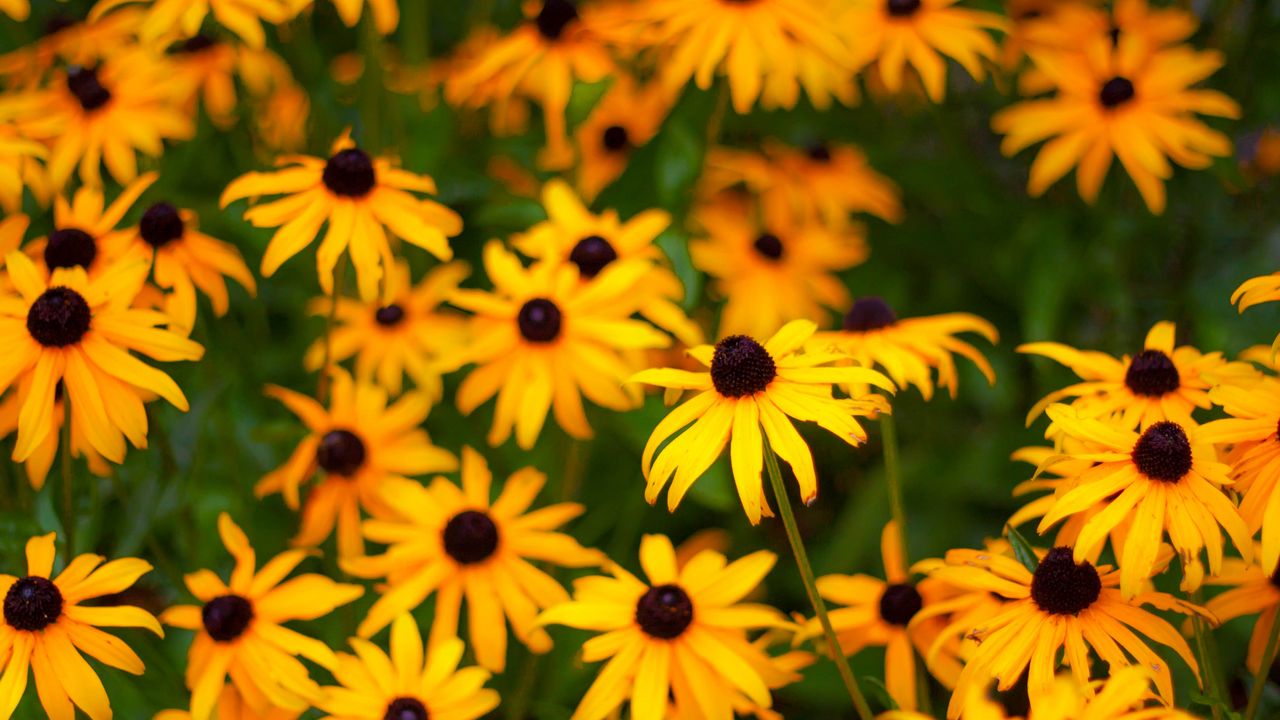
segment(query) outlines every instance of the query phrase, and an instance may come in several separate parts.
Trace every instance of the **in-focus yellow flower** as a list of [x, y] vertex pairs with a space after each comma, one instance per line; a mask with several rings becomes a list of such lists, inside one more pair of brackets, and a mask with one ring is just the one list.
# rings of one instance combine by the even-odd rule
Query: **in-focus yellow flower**
[[409, 613], [398, 616], [392, 624], [389, 655], [368, 641], [358, 638], [349, 640], [357, 655], [338, 653], [339, 664], [334, 674], [341, 687], [326, 687], [327, 695], [317, 704], [330, 720], [426, 720], [430, 718], [444, 718], [448, 720], [473, 720], [498, 707], [499, 697], [496, 691], [482, 687], [491, 674], [480, 667], [457, 668], [466, 647], [460, 639], [452, 638], [431, 647], [425, 658], [422, 637], [417, 624]]
[[109, 699], [97, 673], [82, 656], [82, 652], [107, 665], [140, 676], [144, 671], [143, 661], [122, 641], [98, 628], [136, 627], [148, 629], [163, 637], [163, 631], [153, 614], [131, 605], [92, 606], [82, 602], [124, 592], [153, 567], [142, 559], [124, 558], [104, 563], [104, 557], [88, 553], [73, 558], [57, 576], [52, 576], [55, 554], [55, 533], [30, 538], [26, 544], [27, 575], [20, 577], [0, 574], [0, 593], [3, 597], [3, 622], [0, 626], [0, 656], [4, 672], [0, 680], [0, 717], [10, 718], [27, 688], [29, 670], [34, 675], [40, 702], [49, 718], [74, 718], [77, 707], [94, 720], [112, 717]]
[[1257, 673], [1261, 667], [1267, 643], [1280, 609], [1280, 572], [1275, 565], [1259, 564], [1258, 558], [1266, 555], [1257, 551], [1256, 547], [1253, 562], [1231, 557], [1223, 561], [1222, 571], [1206, 579], [1206, 584], [1230, 588], [1209, 600], [1206, 607], [1219, 621], [1224, 623], [1239, 617], [1257, 614], [1258, 618], [1254, 625], [1247, 652], [1246, 663], [1250, 673]]
[[728, 563], [722, 554], [705, 549], [679, 568], [670, 539], [660, 535], [646, 535], [641, 542], [640, 562], [649, 582], [645, 583], [614, 563], [608, 569], [611, 576], [586, 577], [574, 582], [574, 599], [543, 612], [539, 624], [556, 624], [603, 633], [584, 643], [581, 656], [586, 663], [609, 659], [573, 714], [572, 720], [603, 720], [630, 698], [630, 717], [640, 720], [660, 720], [666, 716], [669, 696], [681, 709], [696, 710], [696, 718], [733, 718], [733, 698], [740, 693], [762, 708], [772, 707], [771, 691], [760, 669], [769, 667], [769, 657], [745, 636], [748, 629], [787, 626], [786, 617], [771, 607], [740, 602], [765, 579], [777, 557], [764, 550]]
[[506, 481], [497, 499], [490, 502], [492, 476], [484, 458], [471, 448], [462, 449], [462, 488], [439, 476], [427, 488], [415, 482], [388, 482], [382, 496], [394, 514], [393, 519], [365, 521], [365, 537], [390, 546], [383, 556], [344, 559], [342, 568], [356, 577], [387, 578], [388, 589], [379, 597], [358, 629], [359, 637], [371, 637], [401, 614], [418, 607], [430, 594], [436, 594], [435, 614], [428, 646], [434, 649], [457, 635], [458, 618], [464, 596], [468, 607], [468, 635], [479, 665], [498, 673], [505, 669], [508, 621], [516, 638], [538, 654], [551, 650], [551, 638], [533, 622], [539, 610], [568, 600], [568, 595], [554, 579], [529, 561], [574, 568], [598, 566], [607, 559], [597, 551], [583, 548], [574, 538], [555, 530], [585, 510], [577, 503], [559, 503], [528, 512], [547, 477], [530, 466], [517, 471]]
[[312, 398], [278, 386], [268, 386], [267, 394], [281, 401], [305, 423], [309, 433], [284, 464], [261, 479], [254, 489], [258, 497], [280, 492], [291, 509], [298, 510], [300, 486], [319, 474], [319, 481], [309, 492], [302, 510], [301, 528], [293, 543], [303, 547], [314, 547], [324, 542], [337, 526], [339, 557], [352, 557], [365, 554], [361, 533], [361, 509], [376, 517], [394, 517], [394, 513], [380, 494], [386, 483], [394, 479], [456, 469], [458, 463], [452, 454], [431, 444], [428, 434], [419, 428], [428, 415], [432, 400], [422, 392], [407, 392], [388, 405], [388, 391], [369, 382], [355, 381], [345, 372], [335, 371], [332, 377], [330, 406], [328, 410]]
[[[1013, 452], [1010, 459], [1027, 463], [1036, 469], [1036, 474], [1030, 479], [1018, 484], [1012, 493], [1015, 498], [1047, 490], [1051, 492], [1029, 501], [1011, 516], [1007, 524], [1016, 529], [1033, 520], [1038, 520], [1052, 510], [1060, 496], [1077, 486], [1076, 479], [1093, 467], [1094, 461], [1088, 458], [1089, 443], [1073, 436], [1061, 435], [1054, 439], [1058, 447], [1024, 447]], [[1054, 545], [1074, 546], [1084, 525], [1109, 507], [1109, 498], [1103, 498], [1094, 504], [1064, 519], [1054, 536]], [[1112, 547], [1117, 550], [1124, 547], [1124, 539], [1131, 524], [1131, 518], [1125, 516], [1110, 533]], [[1096, 564], [1104, 546], [1098, 544], [1096, 552], [1084, 558]]]
[[54, 200], [54, 229], [48, 236], [34, 240], [24, 248], [44, 278], [58, 268], [81, 268], [92, 281], [98, 279], [124, 257], [125, 248], [120, 241], [133, 232], [119, 228], [121, 221], [144, 191], [153, 184], [158, 177], [157, 173], [146, 173], [127, 185], [111, 204], [105, 206], [104, 195], [100, 187], [86, 186], [77, 189], [69, 204], [61, 195]]
[[[62, 398], [62, 392], [55, 391], [55, 400], [52, 419], [53, 427], [44, 440], [39, 443], [23, 464], [31, 487], [37, 491], [43, 488], [50, 469], [56, 458], [61, 439], [63, 423], [67, 422], [67, 405]], [[73, 415], [71, 429], [71, 453], [73, 457], [85, 457], [90, 472], [99, 477], [108, 477], [111, 472], [111, 466], [88, 442], [82, 422]], [[5, 437], [18, 429], [21, 413], [31, 386], [31, 378], [26, 378], [18, 382], [16, 389], [0, 401], [0, 437]]]
[[1179, 47], [1149, 53], [1140, 38], [1123, 34], [1114, 48], [1109, 37], [1099, 38], [1080, 53], [1045, 52], [1033, 55], [1037, 67], [1049, 77], [1058, 92], [1051, 98], [1025, 101], [995, 114], [991, 126], [1005, 137], [1001, 150], [1007, 156], [1047, 139], [1031, 167], [1028, 192], [1037, 197], [1076, 166], [1079, 195], [1091, 204], [1096, 198], [1114, 156], [1118, 158], [1153, 213], [1163, 213], [1166, 203], [1164, 183], [1174, 172], [1169, 160], [1184, 167], [1201, 170], [1210, 166], [1214, 157], [1229, 156], [1233, 147], [1229, 138], [1200, 121], [1196, 114], [1230, 118], [1239, 118], [1240, 108], [1232, 99], [1217, 91], [1191, 87], [1213, 74], [1225, 62], [1222, 53]]
[[624, 351], [668, 346], [670, 339], [647, 323], [629, 318], [637, 308], [632, 294], [651, 271], [653, 262], [639, 259], [612, 262], [588, 283], [581, 283], [576, 265], [543, 261], [527, 269], [499, 243], [491, 242], [484, 249], [484, 265], [495, 291], [458, 290], [449, 302], [474, 314], [470, 324], [471, 342], [440, 359], [444, 369], [454, 369], [470, 363], [477, 365], [457, 389], [456, 404], [465, 415], [497, 394], [494, 420], [487, 441], [496, 446], [506, 441], [514, 428], [517, 445], [528, 450], [535, 443], [550, 409], [561, 427], [574, 438], [589, 438], [592, 434], [583, 407], [581, 395], [606, 408], [625, 412], [640, 403], [639, 393], [621, 386], [635, 369]]
[[283, 263], [314, 241], [325, 223], [328, 227], [317, 253], [317, 268], [323, 293], [333, 294], [333, 272], [344, 251], [348, 251], [355, 267], [360, 297], [368, 302], [376, 298], [383, 275], [395, 266], [387, 231], [447, 262], [453, 255], [447, 238], [461, 233], [462, 221], [456, 213], [435, 201], [416, 198], [412, 193], [436, 194], [435, 180], [394, 166], [389, 158], [373, 158], [355, 145], [347, 131], [334, 143], [328, 160], [309, 156], [287, 156], [278, 161], [289, 166], [275, 171], [247, 173], [229, 184], [219, 200], [223, 207], [239, 199], [281, 194], [283, 198], [247, 209], [243, 217], [256, 227], [278, 227], [262, 259], [261, 273], [270, 277]]
[[[1064, 518], [1093, 508], [1105, 499], [1108, 507], [1084, 523], [1074, 545], [1076, 561], [1096, 556], [1101, 545], [1123, 519], [1130, 523], [1121, 548], [1115, 548], [1121, 571], [1123, 596], [1133, 598], [1158, 568], [1161, 541], [1166, 532], [1183, 563], [1182, 589], [1192, 592], [1199, 587], [1205, 573], [1199, 557], [1207, 551], [1211, 573], [1219, 572], [1223, 558], [1223, 530], [1247, 559], [1252, 539], [1238, 509], [1221, 489], [1231, 483], [1228, 466], [1219, 462], [1214, 446], [1194, 427], [1163, 420], [1147, 427], [1141, 434], [1093, 419], [1081, 418], [1067, 405], [1051, 405], [1047, 413], [1064, 434], [1084, 443], [1084, 451], [1060, 456], [1094, 463], [1078, 476], [1042, 519], [1038, 530], [1042, 532]], [[1045, 461], [1051, 468], [1056, 458]]]
[[[464, 317], [443, 307], [444, 302], [457, 290], [458, 284], [470, 271], [464, 263], [449, 263], [435, 267], [416, 285], [411, 284], [408, 264], [400, 259], [391, 270], [385, 301], [364, 302], [340, 297], [333, 313], [335, 322], [328, 343], [331, 362], [340, 362], [355, 356], [355, 376], [362, 382], [375, 382], [393, 395], [401, 393], [404, 375], [408, 373], [416, 386], [434, 402], [442, 396], [442, 383], [435, 359], [464, 343], [466, 334]], [[304, 361], [308, 370], [320, 370], [325, 364], [326, 341], [320, 337], [308, 350]], [[312, 304], [313, 314], [327, 316], [330, 312], [331, 298], [320, 298]]]
[[91, 282], [81, 267], [56, 268], [46, 281], [26, 255], [16, 251], [9, 254], [5, 263], [12, 286], [0, 292], [0, 343], [6, 350], [0, 363], [0, 392], [17, 382], [30, 382], [20, 415], [13, 459], [19, 463], [30, 457], [54, 429], [55, 397], [60, 383], [70, 401], [74, 424], [82, 425], [89, 446], [114, 463], [123, 461], [126, 437], [136, 447], [145, 447], [148, 423], [143, 403], [153, 392], [185, 412], [189, 407], [185, 396], [172, 378], [128, 353], [132, 350], [165, 362], [200, 359], [203, 347], [160, 326], [169, 320], [161, 313], [130, 307], [146, 279], [147, 266], [139, 262], [121, 262]]
[[[388, 35], [394, 32], [399, 22], [399, 13], [398, 0], [367, 0], [371, 13], [374, 26], [381, 35]], [[332, 0], [340, 18], [347, 27], [354, 27], [360, 22], [366, 0]], [[304, 7], [311, 4], [310, 0], [292, 0], [291, 4], [297, 7]]]
[[[212, 720], [297, 720], [302, 712], [269, 707], [263, 710], [257, 710], [242, 699], [234, 684], [226, 684], [218, 697], [215, 713], [211, 716]], [[152, 720], [192, 720], [192, 714], [186, 710], [166, 710], [156, 714]]]
[[963, 332], [975, 332], [993, 344], [998, 341], [997, 329], [985, 320], [972, 314], [958, 313], [899, 319], [889, 305], [880, 297], [865, 297], [856, 299], [842, 320], [842, 330], [815, 333], [812, 343], [815, 349], [828, 347], [849, 356], [856, 364], [866, 367], [880, 367], [900, 389], [913, 384], [927, 401], [935, 390], [934, 370], [937, 372], [936, 386], [947, 389], [952, 397], [956, 397], [958, 378], [952, 353], [961, 355], [973, 362], [991, 384], [995, 382], [994, 370], [984, 356], [970, 344], [954, 336]]
[[832, 395], [833, 384], [870, 385], [893, 393], [895, 387], [887, 377], [869, 368], [831, 366], [843, 355], [800, 352], [817, 328], [809, 321], [791, 321], [763, 344], [745, 335], [729, 336], [715, 345], [698, 346], [688, 352], [710, 372], [693, 372], [676, 369], [649, 369], [635, 375], [631, 381], [697, 393], [675, 409], [655, 428], [643, 452], [642, 466], [647, 482], [645, 497], [652, 505], [669, 480], [668, 506], [673, 512], [692, 485], [729, 445], [733, 475], [743, 508], [753, 525], [769, 510], [761, 479], [765, 437], [774, 452], [789, 464], [798, 482], [802, 501], [808, 504], [816, 500], [818, 489], [812, 454], [792, 423], [792, 419], [815, 423], [855, 447], [866, 440], [867, 434], [856, 418], [889, 411], [888, 403], [878, 394], [839, 399]]
[[1055, 547], [1043, 555], [1034, 573], [1013, 558], [978, 550], [952, 550], [945, 564], [935, 567], [930, 574], [955, 586], [994, 593], [1007, 601], [1001, 613], [969, 631], [980, 643], [961, 673], [946, 714], [953, 719], [960, 716], [975, 684], [984, 688], [995, 678], [1001, 691], [1009, 690], [1026, 672], [1031, 707], [1038, 707], [1052, 698], [1059, 650], [1077, 683], [1088, 686], [1090, 675], [1089, 649], [1097, 653], [1113, 674], [1130, 665], [1139, 665], [1153, 672], [1156, 688], [1163, 701], [1173, 703], [1172, 675], [1163, 660], [1138, 633], [1173, 650], [1197, 673], [1198, 667], [1188, 644], [1172, 625], [1141, 607], [1148, 604], [1163, 610], [1203, 614], [1203, 609], [1164, 593], [1147, 591], [1127, 600], [1115, 586], [1120, 582], [1119, 572], [1108, 567], [1076, 562], [1069, 547]]
[[999, 50], [988, 30], [1004, 30], [1005, 19], [993, 13], [956, 7], [958, 0], [850, 0], [848, 9], [836, 17], [835, 24], [848, 43], [858, 70], [875, 62], [880, 80], [887, 89], [896, 93], [902, 89], [905, 69], [908, 64], [918, 73], [927, 94], [933, 102], [942, 102], [946, 90], [947, 58], [955, 60], [974, 78], [980, 80], [985, 76], [984, 61], [994, 61]]
[[653, 83], [643, 86], [629, 76], [620, 74], [613, 82], [606, 93], [583, 122], [574, 129], [574, 137], [577, 148], [576, 185], [586, 200], [592, 200], [624, 172], [634, 151], [646, 145], [658, 131], [672, 104], [670, 97], [660, 85]]
[[277, 24], [285, 21], [293, 14], [290, 6], [296, 4], [288, 0], [99, 0], [90, 15], [90, 20], [94, 21], [122, 6], [140, 2], [146, 4], [145, 16], [139, 28], [139, 38], [148, 44], [172, 37], [189, 38], [198, 35], [207, 16], [211, 14], [219, 24], [238, 35], [245, 43], [254, 48], [263, 48], [266, 38], [262, 23]]
[[286, 621], [318, 619], [361, 596], [365, 590], [357, 585], [337, 583], [319, 574], [306, 574], [284, 580], [309, 554], [304, 550], [292, 550], [279, 554], [256, 570], [256, 554], [242, 530], [224, 512], [218, 519], [219, 536], [236, 562], [228, 583], [207, 568], [184, 576], [186, 587], [201, 604], [169, 607], [160, 617], [166, 625], [197, 631], [188, 654], [186, 682], [192, 693], [190, 712], [192, 720], [209, 720], [229, 678], [247, 707], [262, 716], [272, 707], [302, 711], [320, 698], [322, 691], [296, 656], [302, 656], [329, 670], [337, 669], [337, 657], [325, 644], [283, 626]]

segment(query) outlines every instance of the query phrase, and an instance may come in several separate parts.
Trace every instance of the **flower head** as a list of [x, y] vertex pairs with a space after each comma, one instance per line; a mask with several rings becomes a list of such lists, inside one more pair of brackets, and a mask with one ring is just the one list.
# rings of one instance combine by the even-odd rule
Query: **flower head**
[[145, 15], [138, 30], [139, 36], [144, 42], [153, 43], [163, 38], [177, 36], [186, 39], [198, 34], [206, 18], [210, 15], [219, 23], [236, 34], [250, 47], [263, 48], [266, 38], [262, 23], [277, 24], [288, 19], [292, 13], [289, 7], [302, 5], [289, 0], [103, 0], [96, 4], [90, 15], [90, 20], [96, 20], [108, 13], [114, 13], [122, 6], [138, 3], [146, 4]]
[[[126, 255], [129, 248], [123, 241], [133, 231], [119, 228], [121, 221], [145, 190], [158, 179], [157, 173], [148, 173], [134, 179], [108, 206], [100, 187], [85, 186], [76, 190], [70, 203], [60, 195], [54, 200], [54, 229], [46, 236], [28, 243], [24, 250], [36, 263], [42, 275], [48, 277], [51, 272], [59, 268], [81, 268], [92, 279], [98, 278]], [[130, 260], [141, 256], [136, 254]]]
[[624, 172], [634, 151], [644, 146], [656, 135], [673, 102], [657, 82], [642, 86], [629, 76], [620, 75], [585, 120], [574, 129], [574, 137], [578, 155], [576, 170], [576, 184], [585, 199], [592, 200]]
[[1258, 618], [1254, 625], [1246, 656], [1246, 664], [1250, 672], [1257, 673], [1262, 665], [1265, 649], [1280, 608], [1280, 574], [1275, 565], [1265, 565], [1264, 553], [1255, 552], [1253, 561], [1230, 557], [1224, 561], [1221, 571], [1206, 579], [1206, 584], [1227, 587], [1226, 591], [1210, 599], [1205, 608], [1223, 623], [1239, 617], [1257, 614]]

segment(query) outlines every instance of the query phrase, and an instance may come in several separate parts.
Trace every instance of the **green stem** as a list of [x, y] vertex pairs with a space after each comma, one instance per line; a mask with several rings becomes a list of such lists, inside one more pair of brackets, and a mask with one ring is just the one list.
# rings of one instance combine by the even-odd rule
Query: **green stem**
[[511, 700], [507, 705], [506, 717], [510, 720], [521, 720], [528, 716], [528, 709], [537, 690], [537, 684], [541, 655], [530, 652], [522, 666], [516, 691]]
[[847, 690], [859, 717], [863, 720], [872, 720], [873, 715], [867, 702], [859, 688], [846, 658], [841, 650], [824, 601], [818, 592], [815, 579], [778, 466], [777, 459], [767, 437], [763, 437], [765, 463], [783, 524], [807, 594], [822, 628], [833, 661]]
[[[1210, 653], [1205, 619], [1195, 616], [1192, 621], [1197, 651], [1199, 657], [1201, 678], [1205, 690], [1212, 702], [1212, 713], [1215, 720], [1222, 720], [1223, 707], [1229, 707], [1223, 695], [1220, 681], [1216, 670], [1219, 661]], [[1191, 601], [1197, 605], [1201, 604], [1201, 594], [1198, 590], [1191, 596]]]
[[880, 416], [887, 485], [891, 516], [897, 527], [904, 564], [908, 565], [906, 519], [899, 459], [899, 448], [895, 423], [893, 414], [885, 413]]
[[1244, 720], [1254, 720], [1258, 717], [1258, 713], [1270, 669], [1275, 660], [1280, 639], [1280, 614], [1273, 621], [1272, 625], [1264, 651], [1261, 664], [1255, 675], [1246, 710], [1244, 716]]
[[70, 409], [66, 406], [61, 431], [61, 473], [62, 495], [62, 523], [65, 536], [64, 541], [65, 560], [68, 564], [74, 556], [75, 522], [72, 470], [71, 426]]
[[372, 155], [376, 155], [382, 148], [382, 141], [380, 119], [384, 96], [382, 44], [383, 40], [373, 21], [372, 13], [363, 13], [360, 25], [359, 47], [364, 63], [360, 94], [360, 112], [363, 129], [359, 145], [363, 150]]

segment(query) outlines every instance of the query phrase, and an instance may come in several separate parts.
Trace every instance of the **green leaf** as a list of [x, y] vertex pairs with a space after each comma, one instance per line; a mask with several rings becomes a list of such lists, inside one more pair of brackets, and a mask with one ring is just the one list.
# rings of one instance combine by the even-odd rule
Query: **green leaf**
[[898, 704], [892, 696], [882, 680], [873, 676], [864, 676], [861, 680], [862, 684], [870, 687], [870, 692], [868, 693], [873, 701], [883, 706], [886, 712], [899, 710], [900, 708]]
[[1013, 548], [1016, 557], [1030, 572], [1034, 573], [1038, 569], [1039, 561], [1032, 547], [1023, 535], [1010, 525], [1006, 525], [1006, 536]]
[[695, 182], [700, 174], [704, 150], [704, 138], [687, 122], [673, 122], [663, 132], [657, 141], [656, 162], [656, 183], [659, 205], [668, 209], [686, 207]]

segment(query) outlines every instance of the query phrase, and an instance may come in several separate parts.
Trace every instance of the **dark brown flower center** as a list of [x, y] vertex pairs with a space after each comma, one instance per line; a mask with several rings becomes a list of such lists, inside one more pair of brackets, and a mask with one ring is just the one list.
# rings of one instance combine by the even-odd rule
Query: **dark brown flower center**
[[627, 149], [630, 145], [629, 133], [626, 128], [620, 125], [611, 125], [605, 129], [602, 138], [602, 143], [605, 149], [612, 152], [617, 152]]
[[378, 308], [375, 313], [375, 321], [380, 325], [386, 327], [394, 327], [404, 321], [406, 314], [404, 310], [400, 305], [394, 303]]
[[923, 600], [917, 589], [911, 584], [901, 583], [888, 585], [882, 594], [879, 603], [879, 610], [881, 618], [888, 623], [899, 626], [907, 626], [912, 618], [923, 608]]
[[782, 242], [775, 234], [765, 232], [759, 235], [753, 242], [753, 249], [762, 257], [771, 262], [775, 262], [781, 259], [784, 254], [784, 248]]
[[1100, 595], [1102, 584], [1097, 570], [1087, 561], [1078, 564], [1074, 561], [1072, 548], [1067, 547], [1055, 547], [1048, 552], [1040, 562], [1033, 576], [1031, 587], [1031, 596], [1036, 605], [1046, 613], [1061, 615], [1077, 615], [1092, 605]]
[[881, 329], [894, 324], [898, 318], [890, 306], [881, 297], [863, 297], [856, 300], [851, 308], [843, 318], [843, 329], [849, 332], [864, 332]]
[[1116, 76], [1107, 81], [1102, 87], [1099, 94], [1100, 101], [1105, 108], [1113, 108], [1132, 100], [1135, 96], [1135, 89], [1133, 83], [1127, 78], [1120, 76]]
[[352, 476], [361, 468], [366, 459], [366, 447], [362, 440], [353, 432], [343, 429], [329, 431], [322, 437], [316, 452], [317, 462], [326, 473], [347, 476]]
[[679, 586], [672, 584], [651, 587], [638, 601], [635, 616], [636, 622], [645, 633], [659, 639], [669, 640], [679, 637], [693, 621], [694, 610], [692, 602], [687, 593]]
[[209, 36], [202, 34], [198, 34], [186, 40], [178, 43], [169, 48], [169, 52], [175, 54], [195, 54], [209, 49], [214, 47], [218, 44], [217, 40]]
[[1161, 421], [1152, 425], [1145, 430], [1135, 444], [1132, 453], [1132, 459], [1139, 472], [1151, 479], [1172, 483], [1178, 482], [1191, 470], [1193, 463], [1192, 449], [1184, 429], [1175, 422]]
[[57, 229], [50, 233], [43, 254], [46, 265], [49, 269], [79, 267], [88, 269], [97, 256], [96, 240], [84, 230], [69, 227]]
[[753, 395], [764, 390], [777, 375], [777, 368], [775, 362], [766, 349], [755, 340], [744, 335], [733, 335], [722, 340], [716, 345], [711, 364], [710, 371], [713, 384], [718, 393], [726, 397], [739, 397]]
[[806, 150], [807, 157], [816, 162], [827, 163], [831, 161], [832, 157], [829, 146], [820, 142], [809, 145]]
[[398, 697], [391, 701], [382, 720], [429, 720], [429, 712], [420, 700], [410, 697]]
[[47, 578], [32, 576], [17, 579], [4, 597], [3, 612], [6, 623], [16, 630], [31, 632], [39, 631], [54, 623], [62, 613], [64, 603], [62, 594], [56, 585]]
[[71, 288], [59, 286], [48, 289], [42, 293], [32, 305], [28, 312], [26, 325], [29, 333], [37, 342], [46, 347], [63, 347], [77, 343], [90, 329], [92, 315], [88, 304], [80, 294]]
[[616, 251], [606, 239], [598, 235], [592, 235], [582, 239], [575, 244], [568, 258], [578, 267], [581, 277], [588, 279], [593, 278], [618, 257]]
[[140, 221], [139, 230], [141, 237], [154, 248], [158, 249], [182, 237], [185, 231], [185, 227], [178, 209], [168, 202], [157, 202], [148, 208]]
[[499, 543], [499, 529], [487, 513], [476, 510], [466, 510], [452, 517], [445, 526], [443, 533], [443, 542], [446, 553], [458, 563], [465, 565], [478, 563], [487, 559], [496, 551]]
[[247, 629], [254, 616], [253, 606], [249, 600], [239, 595], [227, 594], [212, 599], [203, 606], [201, 614], [203, 626], [211, 638], [218, 642], [230, 642], [241, 636]]
[[45, 37], [51, 36], [71, 27], [77, 25], [79, 21], [71, 16], [62, 12], [56, 12], [48, 17], [43, 26], [42, 31]]
[[95, 69], [76, 65], [69, 67], [67, 71], [66, 82], [67, 88], [85, 111], [94, 111], [106, 105], [112, 97], [110, 92], [101, 84]]
[[1125, 384], [1134, 394], [1151, 397], [1158, 397], [1177, 390], [1181, 384], [1180, 374], [1170, 357], [1160, 350], [1147, 349], [1133, 357], [1125, 376]]
[[886, 9], [889, 15], [895, 17], [909, 17], [919, 10], [921, 6], [921, 0], [886, 0]]
[[542, 8], [535, 19], [536, 26], [541, 34], [548, 40], [558, 40], [568, 25], [579, 18], [575, 3], [570, 0], [545, 0]]
[[536, 298], [525, 302], [518, 313], [517, 322], [521, 334], [527, 341], [535, 343], [548, 343], [554, 341], [560, 334], [562, 322], [561, 312], [554, 302], [545, 298]]
[[338, 195], [356, 198], [366, 196], [376, 184], [376, 176], [372, 160], [368, 154], [357, 148], [349, 148], [340, 151], [328, 159], [322, 174], [323, 183], [329, 190]]

